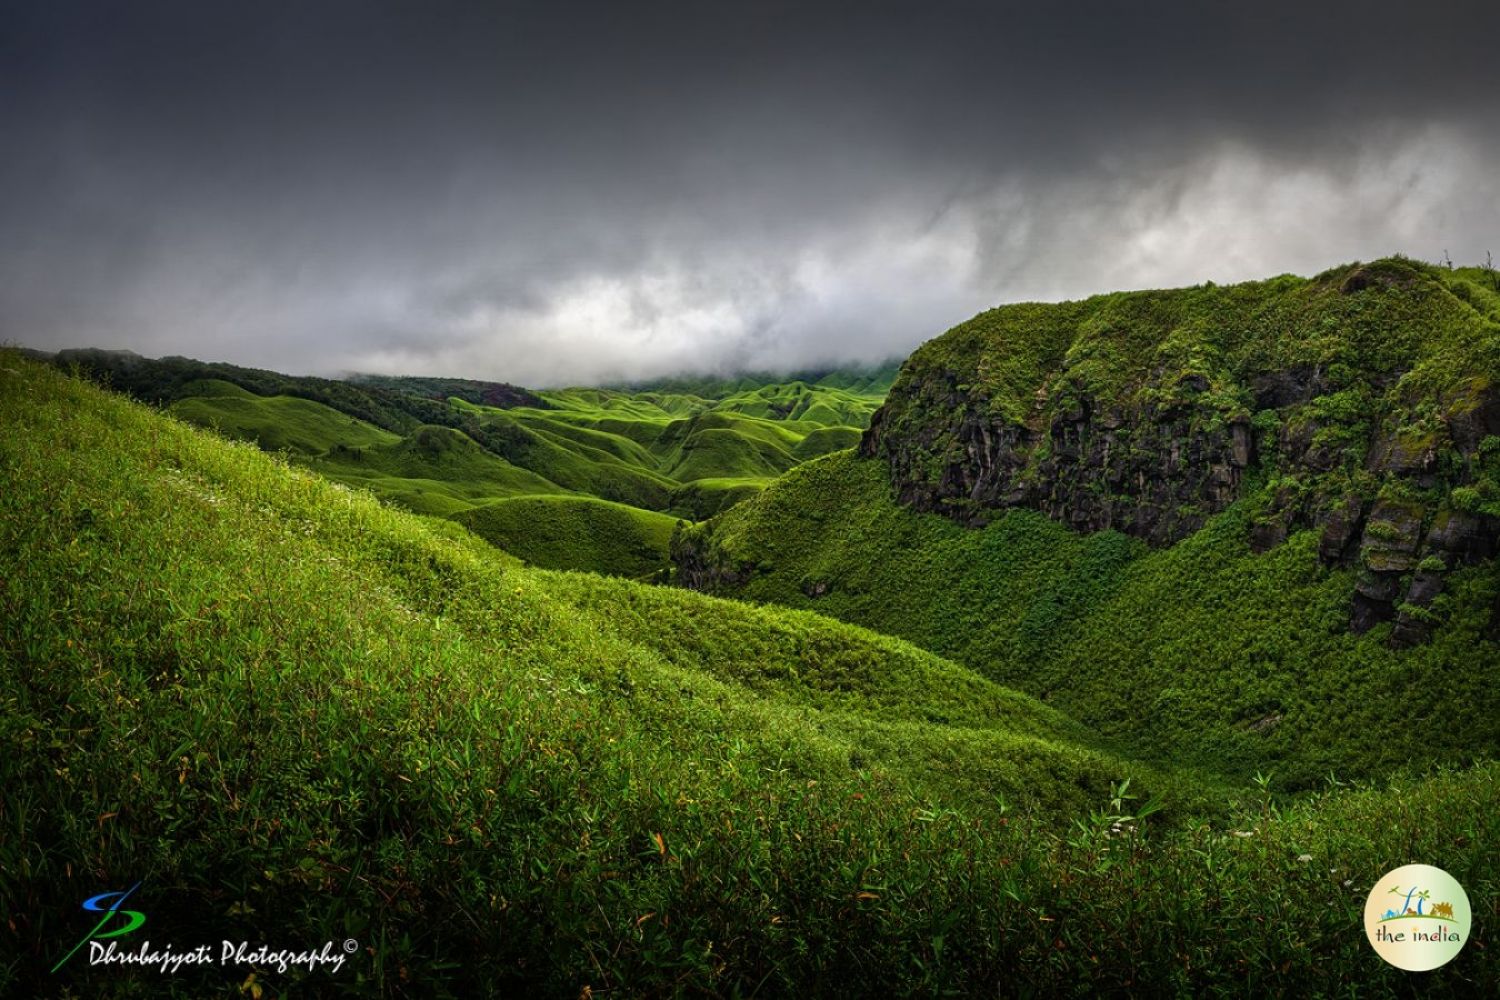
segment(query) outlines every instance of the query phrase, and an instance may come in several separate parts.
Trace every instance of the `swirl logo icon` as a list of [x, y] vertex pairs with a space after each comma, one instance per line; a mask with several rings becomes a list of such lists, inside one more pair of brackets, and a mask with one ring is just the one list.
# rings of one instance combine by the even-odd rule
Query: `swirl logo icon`
[[1472, 916], [1469, 900], [1461, 885], [1444, 870], [1428, 865], [1411, 864], [1390, 871], [1377, 881], [1368, 896], [1364, 912], [1364, 923], [1370, 943], [1378, 955], [1393, 966], [1408, 971], [1426, 971], [1440, 967], [1455, 958], [1468, 940]]
[[[136, 930], [146, 923], [146, 915], [139, 911], [121, 909], [122, 904], [140, 886], [139, 882], [124, 892], [105, 892], [87, 899], [82, 904], [83, 910], [105, 914], [98, 924], [82, 939], [53, 967], [52, 972], [56, 973], [79, 949], [92, 940], [117, 938]], [[123, 925], [105, 929], [116, 917], [123, 921]]]

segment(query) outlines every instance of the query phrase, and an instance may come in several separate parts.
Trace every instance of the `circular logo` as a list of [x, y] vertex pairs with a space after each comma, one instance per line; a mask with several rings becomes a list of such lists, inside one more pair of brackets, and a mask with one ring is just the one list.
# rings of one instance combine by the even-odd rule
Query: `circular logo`
[[1469, 900], [1460, 884], [1445, 871], [1429, 865], [1411, 864], [1392, 870], [1377, 881], [1368, 896], [1364, 912], [1364, 923], [1370, 943], [1378, 955], [1393, 966], [1408, 971], [1426, 971], [1440, 967], [1453, 959], [1468, 940], [1472, 916]]

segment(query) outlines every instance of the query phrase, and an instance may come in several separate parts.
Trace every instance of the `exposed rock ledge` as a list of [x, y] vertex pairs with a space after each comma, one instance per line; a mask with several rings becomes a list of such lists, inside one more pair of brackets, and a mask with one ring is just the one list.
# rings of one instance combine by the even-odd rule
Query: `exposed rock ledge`
[[1407, 413], [1391, 412], [1374, 421], [1338, 423], [1314, 405], [1333, 388], [1320, 367], [1301, 367], [1257, 376], [1238, 395], [1210, 391], [1208, 379], [1194, 374], [1138, 394], [1135, 406], [1104, 406], [1085, 394], [1070, 391], [1061, 400], [1039, 391], [1034, 411], [1026, 420], [995, 419], [986, 400], [949, 371], [929, 371], [899, 383], [861, 441], [860, 455], [885, 461], [898, 502], [979, 527], [1011, 506], [1038, 510], [1083, 532], [1115, 529], [1160, 547], [1184, 539], [1234, 502], [1269, 483], [1267, 507], [1251, 528], [1250, 545], [1265, 552], [1302, 527], [1320, 530], [1319, 556], [1326, 564], [1358, 567], [1349, 627], [1360, 633], [1383, 621], [1393, 621], [1392, 644], [1418, 644], [1429, 636], [1432, 604], [1453, 567], [1492, 558], [1500, 551], [1500, 519], [1456, 504], [1472, 481], [1486, 440], [1500, 434], [1500, 394], [1485, 386], [1447, 402], [1438, 421], [1414, 430]]

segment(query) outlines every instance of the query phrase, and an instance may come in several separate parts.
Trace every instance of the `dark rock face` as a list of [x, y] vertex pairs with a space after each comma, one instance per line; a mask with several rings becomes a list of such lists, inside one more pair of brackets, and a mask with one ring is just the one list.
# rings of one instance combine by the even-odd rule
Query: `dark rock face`
[[1251, 389], [1256, 410], [1279, 409], [1292, 405], [1305, 403], [1318, 396], [1325, 394], [1330, 388], [1322, 366], [1297, 366], [1285, 371], [1266, 373], [1251, 380]]
[[1255, 376], [1239, 393], [1211, 392], [1207, 378], [1191, 375], [1172, 384], [1148, 384], [1128, 406], [1102, 404], [1088, 395], [1063, 389], [1054, 399], [1039, 391], [1031, 414], [992, 416], [989, 400], [947, 371], [899, 382], [861, 441], [860, 454], [886, 462], [898, 502], [978, 527], [1009, 507], [1029, 507], [1084, 532], [1114, 529], [1164, 547], [1189, 536], [1247, 493], [1247, 474], [1258, 470], [1291, 484], [1274, 489], [1250, 529], [1248, 543], [1255, 552], [1269, 551], [1303, 528], [1319, 530], [1318, 554], [1323, 563], [1358, 568], [1350, 612], [1350, 629], [1359, 634], [1383, 622], [1392, 622], [1391, 644], [1410, 645], [1427, 640], [1433, 619], [1429, 611], [1452, 567], [1495, 557], [1500, 551], [1500, 519], [1452, 509], [1443, 499], [1452, 487], [1472, 482], [1481, 441], [1500, 432], [1500, 393], [1484, 387], [1452, 406], [1438, 426], [1406, 423], [1399, 413], [1364, 422], [1332, 418], [1319, 402], [1335, 389], [1321, 366], [1304, 366]]
[[[1038, 510], [1083, 532], [1114, 528], [1161, 546], [1188, 536], [1239, 497], [1243, 472], [1251, 465], [1256, 451], [1248, 419], [1225, 416], [1186, 399], [1149, 404], [1137, 413], [1100, 409], [1085, 396], [1058, 406], [1036, 426], [994, 423], [956, 387], [946, 386], [938, 409], [952, 418], [927, 425], [926, 434], [904, 441], [886, 436], [880, 410], [861, 444], [861, 454], [887, 458], [899, 501], [920, 510], [940, 512], [973, 526], [983, 525], [995, 511], [1018, 505]], [[925, 474], [933, 445], [945, 436], [956, 444], [933, 478]], [[1183, 379], [1175, 388], [1189, 395], [1202, 392], [1207, 385]]]
[[1366, 524], [1360, 548], [1365, 567], [1372, 572], [1385, 576], [1404, 573], [1415, 567], [1422, 536], [1424, 509], [1420, 504], [1388, 501], [1378, 501]]
[[711, 558], [707, 552], [695, 545], [683, 530], [684, 524], [680, 521], [670, 541], [669, 554], [676, 571], [676, 582], [685, 588], [707, 592], [716, 592], [722, 589], [730, 589], [744, 584], [754, 572], [752, 567], [728, 567]]
[[1445, 510], [1436, 517], [1427, 535], [1428, 548], [1444, 558], [1450, 566], [1455, 562], [1474, 563], [1492, 558], [1496, 555], [1496, 534], [1493, 519], [1481, 515]]
[[1351, 545], [1359, 536], [1368, 505], [1358, 497], [1347, 497], [1340, 503], [1319, 513], [1314, 524], [1321, 529], [1319, 545], [1319, 557], [1325, 564], [1347, 564], [1353, 560], [1355, 552]]
[[[1325, 562], [1343, 564], [1354, 562], [1360, 567], [1351, 612], [1351, 630], [1359, 634], [1384, 621], [1395, 621], [1391, 639], [1393, 645], [1415, 645], [1429, 638], [1431, 621], [1428, 610], [1444, 588], [1445, 574], [1459, 565], [1470, 565], [1495, 557], [1500, 521], [1489, 516], [1440, 508], [1435, 513], [1419, 502], [1378, 501], [1368, 515], [1356, 549], [1329, 539], [1330, 527], [1326, 527], [1319, 553]], [[1352, 523], [1345, 512], [1337, 513], [1341, 536], [1347, 531], [1341, 526]]]

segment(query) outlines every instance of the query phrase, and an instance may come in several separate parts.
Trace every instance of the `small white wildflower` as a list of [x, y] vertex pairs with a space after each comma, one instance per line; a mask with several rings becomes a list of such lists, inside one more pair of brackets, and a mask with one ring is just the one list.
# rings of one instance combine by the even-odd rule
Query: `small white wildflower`
[[1346, 888], [1350, 887], [1353, 883], [1353, 879], [1347, 879], [1341, 884]]
[[1235, 837], [1246, 838], [1253, 836], [1253, 831], [1245, 830], [1236, 830], [1231, 832]]
[[1297, 860], [1302, 863], [1306, 863], [1312, 861], [1313, 859], [1312, 855], [1308, 854], [1302, 854], [1298, 856]]

